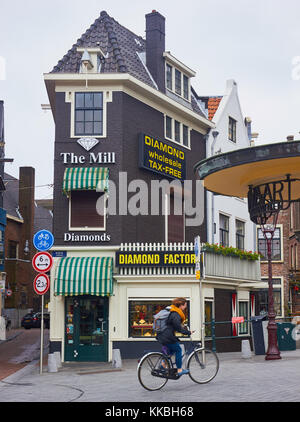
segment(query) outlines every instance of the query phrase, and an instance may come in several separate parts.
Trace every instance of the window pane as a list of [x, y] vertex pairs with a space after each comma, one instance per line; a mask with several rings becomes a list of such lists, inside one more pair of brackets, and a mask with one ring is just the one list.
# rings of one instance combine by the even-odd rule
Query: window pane
[[97, 122], [102, 122], [103, 113], [102, 110], [97, 110], [95, 111], [94, 112], [94, 121]]
[[94, 93], [94, 107], [97, 108], [103, 108], [103, 94], [101, 93]]
[[94, 94], [92, 93], [85, 93], [85, 108], [93, 108], [93, 98]]
[[93, 111], [91, 110], [87, 110], [89, 111], [85, 111], [85, 121], [88, 122], [92, 122], [93, 120]]
[[180, 142], [180, 122], [176, 121], [175, 122], [175, 140], [176, 142]]
[[183, 76], [183, 84], [184, 98], [188, 99], [189, 97], [188, 82], [188, 77], [184, 75]]
[[76, 123], [75, 128], [76, 129], [75, 132], [76, 135], [83, 135], [84, 133], [84, 123]]
[[85, 191], [72, 191], [71, 196], [71, 227], [75, 228], [80, 227], [94, 228], [95, 227], [100, 228], [104, 228], [104, 211], [102, 216], [99, 212], [99, 206], [103, 204], [104, 207], [104, 201], [97, 202], [98, 200], [103, 194], [100, 193], [93, 190], [89, 190]]
[[167, 64], [166, 68], [167, 76], [166, 74], [167, 78], [167, 88], [171, 90], [172, 90], [172, 70], [173, 68], [169, 65]]
[[170, 117], [166, 116], [166, 136], [171, 139], [172, 139], [172, 119]]
[[102, 135], [102, 122], [95, 122], [94, 125], [94, 130], [93, 134], [96, 135]]
[[183, 145], [188, 146], [189, 146], [188, 133], [188, 127], [184, 125], [183, 126]]
[[[153, 316], [162, 310], [171, 305], [171, 300], [158, 300], [144, 301], [138, 300], [140, 301], [129, 301], [129, 337], [154, 337], [155, 335], [152, 329], [153, 325]], [[189, 301], [188, 306], [185, 312], [186, 318], [185, 324], [189, 325]]]
[[83, 108], [84, 106], [84, 93], [76, 93], [76, 108]]
[[181, 72], [176, 69], [175, 70], [175, 92], [179, 95], [181, 95]]
[[84, 120], [84, 111], [76, 111], [76, 118], [75, 116], [76, 122], [83, 122]]
[[228, 135], [229, 140], [236, 142], [236, 121], [230, 117], [229, 118]]
[[[258, 309], [260, 314], [263, 315], [268, 313], [268, 289], [260, 289], [258, 293]], [[274, 307], [275, 312], [277, 316], [281, 315], [281, 289], [273, 289]], [[275, 280], [273, 280], [274, 284]]]
[[93, 123], [91, 122], [86, 122], [85, 125], [85, 134], [93, 134]]

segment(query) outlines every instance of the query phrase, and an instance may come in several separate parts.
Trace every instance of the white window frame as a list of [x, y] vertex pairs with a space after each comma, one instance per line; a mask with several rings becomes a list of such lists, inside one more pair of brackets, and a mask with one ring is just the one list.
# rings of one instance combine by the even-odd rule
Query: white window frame
[[[94, 231], [105, 232], [106, 230], [106, 222], [107, 212], [107, 208], [105, 205], [104, 210], [104, 214], [103, 218], [104, 226], [102, 227], [72, 227], [71, 224], [71, 212], [72, 196], [72, 192], [71, 190], [69, 197], [69, 225], [69, 231], [82, 231], [89, 232]], [[105, 194], [104, 192], [105, 197], [104, 200], [106, 204], [106, 202], [108, 197], [106, 192]]]
[[[240, 309], [239, 307], [240, 303], [247, 303], [247, 315], [246, 320], [249, 321], [250, 309], [250, 304], [249, 300], [241, 299], [240, 301], [238, 298], [238, 316], [242, 316], [246, 317], [244, 315], [240, 315]], [[238, 325], [238, 336], [241, 337], [246, 337], [250, 335], [250, 324], [251, 323], [247, 322], [247, 326], [248, 330], [247, 333], [240, 333], [240, 324], [236, 324]]]
[[235, 217], [235, 243], [237, 248], [236, 236], [237, 234], [237, 227], [236, 222], [238, 221], [244, 224], [244, 250], [246, 250], [246, 228], [247, 226], [246, 221], [238, 217]]
[[[191, 129], [187, 123], [183, 122], [179, 119], [174, 117], [169, 114], [164, 114], [164, 135], [165, 139], [170, 141], [178, 146], [178, 145], [189, 150], [191, 149]], [[179, 122], [180, 126], [180, 142], [176, 141], [175, 140], [175, 121]], [[186, 126], [188, 130], [188, 144], [187, 146], [183, 144], [183, 126]], [[172, 134], [172, 138], [168, 137], [167, 134], [167, 127], [166, 120], [167, 122], [167, 117], [171, 119]]]
[[[83, 138], [92, 138], [101, 139], [107, 137], [107, 103], [112, 101], [112, 91], [108, 91], [95, 88], [89, 88], [88, 90], [83, 88], [78, 87], [72, 91], [67, 91], [65, 94], [65, 100], [67, 103], [71, 103], [70, 129], [70, 138], [80, 139]], [[75, 93], [86, 93], [88, 92], [92, 93], [103, 92], [103, 126], [102, 135], [85, 135], [79, 136], [81, 135], [75, 135]]]
[[[184, 72], [172, 64], [167, 61], [165, 61], [165, 83], [166, 89], [181, 98], [188, 102], [191, 102], [191, 85], [190, 76], [189, 76]], [[181, 75], [181, 94], [179, 95], [175, 90], [175, 70], [177, 70]], [[167, 85], [167, 65], [171, 67], [172, 69], [172, 89], [168, 88]], [[184, 98], [184, 80], [183, 75], [187, 77], [188, 81], [188, 98]]]

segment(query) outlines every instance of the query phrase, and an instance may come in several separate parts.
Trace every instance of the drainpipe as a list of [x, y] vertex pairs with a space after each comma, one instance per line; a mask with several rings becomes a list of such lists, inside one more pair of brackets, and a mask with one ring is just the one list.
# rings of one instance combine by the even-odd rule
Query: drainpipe
[[[212, 191], [211, 196], [212, 194], [211, 209], [211, 223], [212, 235], [211, 240], [212, 238], [212, 243], [214, 243], [214, 205], [214, 194]], [[212, 132], [213, 140], [211, 146], [211, 158], [214, 154], [214, 149], [217, 138], [217, 137], [219, 134], [219, 132], [215, 130], [213, 131]]]

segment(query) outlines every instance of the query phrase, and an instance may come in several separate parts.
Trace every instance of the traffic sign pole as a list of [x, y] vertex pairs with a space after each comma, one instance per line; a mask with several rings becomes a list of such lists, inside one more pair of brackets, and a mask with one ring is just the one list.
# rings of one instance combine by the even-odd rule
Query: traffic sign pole
[[35, 279], [33, 284], [35, 292], [39, 295], [41, 295], [41, 334], [40, 357], [40, 375], [43, 371], [43, 367], [44, 325], [44, 297], [45, 293], [49, 290], [50, 286], [50, 281], [48, 277], [45, 273], [51, 269], [53, 263], [53, 259], [51, 255], [47, 251], [53, 246], [54, 242], [54, 238], [52, 233], [46, 230], [41, 230], [34, 235], [33, 239], [33, 243], [36, 249], [41, 252], [38, 252], [33, 259], [32, 264], [35, 270], [40, 273]]
[[43, 370], [43, 348], [44, 330], [44, 295], [42, 295], [41, 298], [41, 319], [41, 337], [40, 354], [40, 374], [42, 374]]

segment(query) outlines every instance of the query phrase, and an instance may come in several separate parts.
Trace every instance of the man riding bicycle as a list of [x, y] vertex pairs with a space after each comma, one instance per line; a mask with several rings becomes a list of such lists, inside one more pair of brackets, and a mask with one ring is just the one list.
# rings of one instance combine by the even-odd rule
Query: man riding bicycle
[[[177, 372], [179, 376], [190, 373], [189, 371], [182, 368], [182, 353], [181, 348], [179, 342], [180, 342], [179, 338], [175, 336], [175, 332], [177, 332], [190, 336], [193, 332], [190, 331], [182, 325], [186, 318], [184, 312], [187, 307], [187, 300], [184, 298], [175, 298], [172, 302], [170, 309], [170, 314], [168, 318], [166, 323], [167, 327], [161, 332], [157, 333], [157, 339], [164, 347], [165, 345], [171, 354], [175, 354], [175, 361], [177, 368]], [[161, 366], [164, 366], [163, 362]]]

